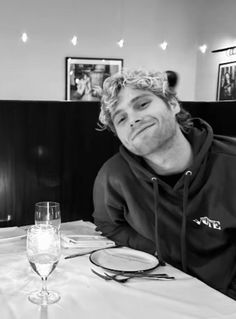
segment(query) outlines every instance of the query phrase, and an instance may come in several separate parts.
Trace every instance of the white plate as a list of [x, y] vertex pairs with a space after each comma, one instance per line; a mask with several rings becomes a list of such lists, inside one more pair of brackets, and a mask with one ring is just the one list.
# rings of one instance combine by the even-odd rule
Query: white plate
[[140, 272], [149, 270], [153, 269], [157, 267], [159, 263], [158, 259], [154, 256], [144, 252], [125, 247], [120, 247], [116, 248], [108, 248], [100, 250], [93, 252], [90, 256], [90, 261], [97, 266], [101, 267], [105, 269], [113, 271], [130, 272]]
[[4, 241], [7, 241], [15, 239], [20, 238], [26, 237], [26, 231], [20, 228], [16, 227], [7, 227], [5, 228], [0, 228], [0, 243]]

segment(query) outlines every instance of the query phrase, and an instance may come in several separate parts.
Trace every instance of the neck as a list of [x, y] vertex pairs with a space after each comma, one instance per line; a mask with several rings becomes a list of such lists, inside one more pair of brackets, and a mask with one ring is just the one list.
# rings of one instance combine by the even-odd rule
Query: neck
[[145, 156], [144, 159], [151, 168], [159, 175], [168, 175], [180, 173], [187, 169], [191, 165], [193, 156], [191, 146], [189, 142], [183, 134], [180, 128], [177, 133], [173, 139], [162, 149], [158, 149], [158, 151], [152, 153]]

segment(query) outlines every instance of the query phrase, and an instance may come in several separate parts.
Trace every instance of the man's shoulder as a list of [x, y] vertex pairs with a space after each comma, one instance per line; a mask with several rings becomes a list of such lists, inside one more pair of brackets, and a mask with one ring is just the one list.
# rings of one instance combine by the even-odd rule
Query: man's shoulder
[[222, 153], [234, 156], [236, 156], [236, 137], [225, 136], [221, 135], [216, 135], [214, 136], [213, 145], [213, 151], [218, 153]]
[[120, 153], [117, 153], [114, 155], [105, 162], [100, 169], [99, 174], [112, 176], [121, 175], [128, 172], [129, 171], [129, 167], [128, 164], [123, 158]]

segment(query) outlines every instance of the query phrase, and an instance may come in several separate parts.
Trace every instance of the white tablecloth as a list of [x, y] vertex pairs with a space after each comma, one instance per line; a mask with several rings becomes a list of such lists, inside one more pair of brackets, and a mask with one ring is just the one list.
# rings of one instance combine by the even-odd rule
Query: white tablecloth
[[[7, 319], [95, 319], [138, 319], [163, 318], [170, 319], [213, 318], [236, 318], [236, 302], [220, 293], [212, 289], [196, 279], [191, 277], [168, 265], [164, 267], [157, 268], [155, 272], [164, 272], [176, 277], [176, 280], [166, 281], [156, 281], [140, 279], [133, 279], [123, 285], [112, 281], [105, 281], [91, 272], [91, 267], [96, 268], [90, 263], [88, 255], [66, 260], [62, 257], [58, 265], [48, 280], [48, 288], [54, 289], [60, 293], [61, 299], [58, 303], [45, 307], [35, 305], [28, 301], [27, 297], [30, 292], [41, 288], [40, 278], [32, 270], [26, 257], [26, 239], [22, 238], [4, 242], [0, 242], [0, 319]], [[66, 224], [67, 230], [76, 223]], [[68, 250], [64, 250], [63, 255], [68, 254]]]

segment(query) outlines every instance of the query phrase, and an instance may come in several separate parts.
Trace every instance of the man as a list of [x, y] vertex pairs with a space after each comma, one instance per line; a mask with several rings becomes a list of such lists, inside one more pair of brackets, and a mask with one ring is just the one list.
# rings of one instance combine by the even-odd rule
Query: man
[[94, 185], [94, 220], [98, 230], [118, 244], [156, 254], [162, 264], [166, 262], [198, 278], [212, 287], [231, 297], [236, 299], [236, 171], [236, 140], [228, 137], [214, 136], [211, 127], [200, 119], [191, 119], [189, 114], [182, 108], [175, 95], [175, 91], [169, 87], [166, 74], [135, 71], [121, 73], [107, 79], [104, 84], [104, 89], [101, 105], [100, 121], [104, 128], [108, 128], [116, 134], [122, 144], [120, 151], [105, 163], [99, 172]]

